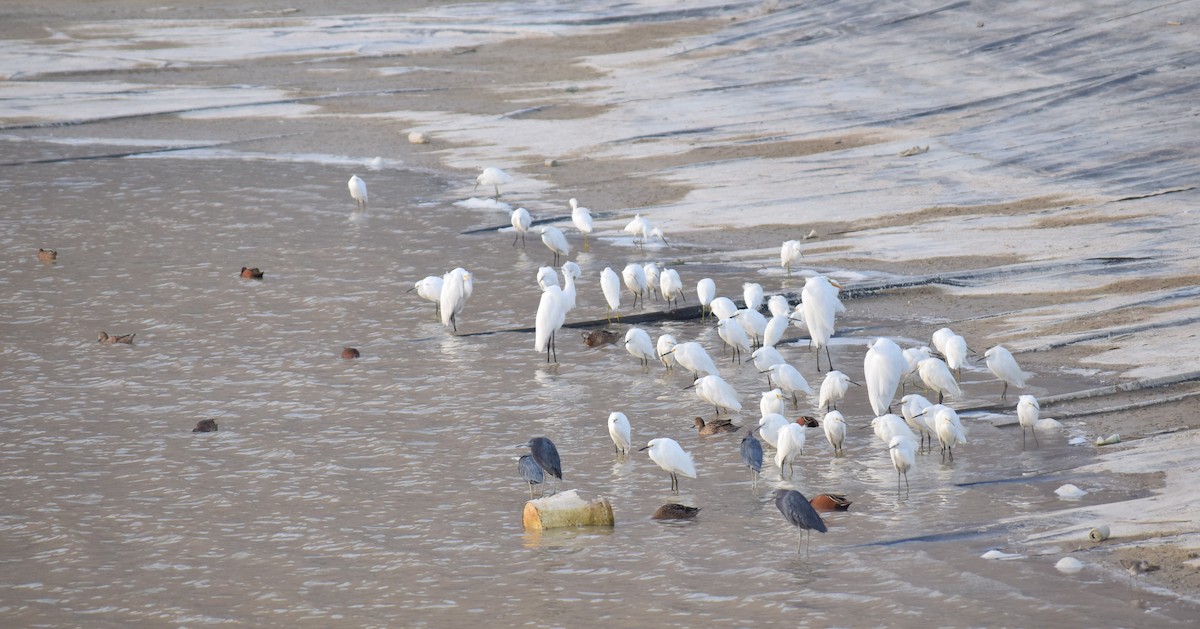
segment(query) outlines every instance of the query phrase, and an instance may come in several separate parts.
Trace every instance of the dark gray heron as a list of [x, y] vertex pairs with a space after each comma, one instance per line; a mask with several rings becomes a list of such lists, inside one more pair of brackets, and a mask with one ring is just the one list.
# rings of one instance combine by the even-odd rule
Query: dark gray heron
[[[785, 518], [794, 526], [805, 531], [810, 545], [811, 530], [816, 530], [821, 533], [825, 533], [827, 529], [824, 522], [818, 513], [811, 505], [808, 499], [800, 491], [788, 489], [776, 489], [774, 493], [776, 505]], [[806, 558], [808, 553], [806, 548]]]
[[561, 481], [563, 477], [559, 454], [555, 445], [551, 440], [545, 437], [536, 437], [529, 440], [529, 442], [517, 447], [530, 447], [533, 460], [542, 470]]
[[523, 455], [519, 458], [518, 465], [518, 471], [523, 480], [529, 484], [530, 499], [533, 500], [533, 486], [542, 483], [544, 479], [543, 470], [532, 457], [531, 455]]
[[753, 435], [754, 429], [748, 431], [747, 436], [742, 439], [740, 446], [740, 453], [742, 462], [752, 470], [752, 486], [756, 485], [761, 470], [763, 459], [763, 452], [761, 444], [757, 438]]

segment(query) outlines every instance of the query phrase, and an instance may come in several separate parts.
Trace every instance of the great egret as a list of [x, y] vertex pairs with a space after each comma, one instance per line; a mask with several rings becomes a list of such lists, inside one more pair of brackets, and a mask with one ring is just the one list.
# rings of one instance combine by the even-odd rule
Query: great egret
[[443, 285], [443, 278], [436, 276], [428, 276], [416, 282], [414, 287], [405, 292], [416, 291], [419, 297], [435, 304], [435, 313], [440, 312], [440, 305], [441, 293]]
[[697, 282], [696, 292], [698, 300], [702, 307], [702, 319], [706, 317], [707, 313], [711, 311], [710, 305], [716, 296], [716, 289], [715, 282], [710, 278], [703, 278]]
[[352, 175], [348, 182], [348, 188], [351, 195], [356, 203], [356, 207], [358, 211], [366, 211], [368, 203], [368, 196], [366, 184], [361, 178], [356, 175]]
[[864, 376], [870, 401], [876, 416], [888, 414], [890, 405], [905, 369], [907, 368], [907, 363], [900, 348], [890, 339], [880, 337], [873, 341], [864, 359]]
[[583, 250], [588, 251], [588, 236], [593, 232], [593, 223], [589, 208], [579, 206], [575, 198], [571, 198], [569, 201], [572, 213], [572, 221], [574, 225], [581, 233], [583, 237]]
[[891, 438], [888, 445], [890, 455], [893, 465], [897, 472], [897, 486], [899, 498], [899, 482], [902, 474], [904, 478], [906, 493], [907, 494], [909, 486], [907, 478], [907, 471], [915, 466], [915, 451], [917, 444], [909, 437], [900, 435]]
[[941, 444], [943, 453], [943, 460], [948, 451], [950, 462], [954, 461], [952, 449], [955, 444], [967, 444], [966, 437], [960, 419], [954, 410], [946, 406], [938, 404], [930, 407], [926, 412], [935, 411], [935, 430]]
[[610, 267], [606, 267], [601, 274], [601, 285], [602, 291], [608, 306], [607, 318], [610, 322], [615, 313], [618, 322], [620, 319], [619, 309], [620, 307], [621, 281], [615, 271]]
[[794, 405], [798, 407], [797, 392], [802, 392], [808, 395], [812, 395], [813, 391], [801, 373], [790, 365], [783, 363], [774, 365], [769, 368], [770, 376], [774, 383], [778, 387], [786, 394], [790, 394], [793, 400]]
[[569, 255], [570, 249], [569, 243], [561, 230], [553, 226], [544, 226], [541, 230], [541, 237], [543, 242], [554, 254], [554, 264], [559, 265], [560, 256], [564, 257]]
[[608, 430], [615, 447], [615, 452], [628, 453], [631, 445], [631, 431], [630, 424], [627, 417], [622, 412], [611, 412], [608, 418]]
[[786, 269], [788, 277], [792, 272], [792, 266], [799, 263], [802, 256], [800, 240], [789, 240], [782, 243], [781, 252], [781, 266]]
[[986, 364], [989, 370], [998, 378], [1004, 382], [1004, 388], [1002, 392], [1002, 400], [1006, 399], [1007, 389], [1010, 385], [1019, 388], [1024, 388], [1026, 379], [1031, 375], [1022, 370], [1010, 352], [1000, 344], [989, 349], [985, 353]]
[[794, 474], [794, 465], [796, 458], [802, 454], [806, 439], [805, 427], [797, 423], [788, 423], [777, 435], [777, 449], [775, 457], [776, 466], [780, 468], [780, 474], [782, 479], [785, 463], [788, 467], [788, 478], [792, 478]]
[[673, 350], [676, 346], [677, 342], [674, 336], [670, 334], [665, 333], [660, 335], [656, 342], [655, 349], [660, 361], [666, 369], [671, 370], [676, 361]]
[[774, 493], [775, 501], [777, 507], [788, 522], [800, 530], [804, 530], [809, 538], [813, 529], [823, 534], [828, 530], [824, 522], [805, 496], [797, 490], [785, 489], [776, 489]]
[[803, 317], [811, 340], [817, 352], [817, 370], [820, 371], [820, 363], [819, 356], [821, 348], [825, 348], [830, 370], [833, 369], [828, 343], [836, 328], [836, 314], [846, 311], [838, 296], [840, 285], [824, 276], [815, 276], [807, 279], [801, 295], [801, 304], [803, 308]]
[[916, 432], [921, 437], [918, 447], [922, 446], [927, 437], [931, 451], [932, 440], [936, 432], [932, 424], [934, 417], [925, 411], [933, 405], [929, 400], [918, 394], [910, 394], [902, 397], [902, 414], [908, 426]]
[[634, 326], [627, 331], [624, 341], [625, 347], [629, 354], [639, 359], [642, 365], [647, 366], [651, 360], [657, 360], [658, 356], [655, 350], [655, 346], [650, 337], [645, 331]]
[[542, 468], [536, 462], [531, 455], [522, 455], [518, 461], [518, 471], [523, 480], [529, 484], [530, 499], [533, 500], [533, 487], [534, 485], [543, 483], [544, 475]]
[[495, 193], [495, 199], [499, 200], [500, 194], [498, 186], [509, 183], [513, 181], [512, 177], [504, 171], [498, 168], [492, 167], [486, 167], [477, 178], [476, 189], [481, 185], [493, 185]]
[[946, 363], [934, 356], [920, 361], [918, 368], [918, 374], [928, 388], [938, 392], [938, 403], [942, 404], [945, 395], [952, 395], [957, 398], [962, 396], [961, 390]]
[[675, 269], [663, 269], [660, 273], [660, 287], [661, 293], [666, 301], [669, 309], [673, 308], [672, 303], [674, 295], [678, 293], [679, 299], [674, 299], [676, 307], [680, 299], [686, 302], [686, 298], [683, 292], [683, 284], [679, 275]]
[[564, 324], [567, 309], [564, 295], [560, 287], [555, 284], [546, 287], [542, 293], [536, 315], [535, 330], [535, 351], [546, 352], [546, 362], [550, 364], [553, 353], [553, 362], [557, 362], [556, 351], [554, 340], [556, 332]]
[[752, 485], [756, 485], [759, 474], [760, 474], [763, 460], [763, 452], [761, 444], [753, 435], [753, 429], [749, 429], [745, 437], [742, 438], [740, 445], [740, 454], [742, 462], [752, 471]]
[[696, 342], [684, 342], [676, 345], [669, 353], [673, 354], [678, 364], [691, 373], [697, 379], [702, 376], [717, 375], [719, 372], [712, 359], [703, 346]]
[[464, 308], [467, 300], [473, 292], [473, 282], [472, 275], [460, 266], [445, 274], [442, 279], [442, 289], [440, 293], [439, 306], [443, 325], [452, 326], [453, 330], [457, 332], [457, 320]]
[[529, 447], [533, 459], [542, 470], [561, 481], [563, 477], [560, 457], [555, 444], [547, 437], [534, 437], [520, 447]]
[[694, 479], [697, 475], [692, 457], [674, 440], [669, 438], [657, 438], [649, 441], [647, 445], [639, 450], [649, 450], [648, 454], [653, 461], [670, 474], [672, 483], [672, 491], [678, 492], [678, 474]]
[[837, 406], [837, 402], [844, 398], [850, 384], [859, 385], [852, 381], [847, 375], [839, 371], [834, 370], [827, 373], [822, 383], [820, 390], [818, 408], [824, 408], [828, 410], [834, 410]]
[[657, 264], [653, 262], [648, 262], [643, 267], [644, 274], [646, 279], [646, 287], [647, 293], [651, 294], [657, 300], [661, 294], [660, 285], [660, 277], [661, 271]]
[[526, 208], [520, 207], [512, 212], [510, 219], [511, 224], [516, 233], [513, 244], [514, 248], [519, 237], [524, 249], [525, 243], [525, 235], [529, 230], [531, 223], [531, 217]]
[[1030, 429], [1035, 440], [1035, 447], [1041, 447], [1037, 440], [1036, 427], [1040, 413], [1040, 407], [1039, 403], [1035, 397], [1031, 395], [1020, 395], [1017, 407], [1017, 412], [1018, 420], [1022, 430], [1022, 449], [1025, 450], [1025, 432], [1026, 428]]
[[743, 297], [746, 309], [758, 311], [762, 306], [764, 295], [764, 291], [761, 284], [748, 282], [743, 284]]
[[749, 339], [740, 324], [732, 319], [721, 319], [717, 325], [718, 334], [722, 340], [733, 348], [733, 360], [740, 363], [740, 356], [743, 351], [748, 354], [751, 352]]
[[843, 446], [846, 434], [846, 424], [844, 416], [841, 412], [835, 410], [826, 413], [822, 421], [822, 427], [828, 441], [834, 449], [834, 456], [843, 456]]
[[740, 412], [741, 406], [737, 393], [725, 380], [718, 375], [709, 375], [698, 378], [689, 388], [695, 387], [697, 396], [706, 402], [714, 406], [718, 415], [723, 408], [730, 412]]
[[644, 268], [640, 265], [636, 263], [630, 263], [623, 269], [622, 276], [625, 285], [633, 295], [633, 305], [635, 308], [640, 297], [645, 308], [644, 297], [647, 287], [647, 279], [644, 273]]

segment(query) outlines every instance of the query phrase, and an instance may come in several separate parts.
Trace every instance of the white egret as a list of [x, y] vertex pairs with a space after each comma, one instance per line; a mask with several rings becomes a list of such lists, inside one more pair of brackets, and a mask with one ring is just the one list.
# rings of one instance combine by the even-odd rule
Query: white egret
[[759, 311], [747, 308], [745, 309], [740, 309], [733, 315], [751, 340], [752, 346], [762, 345], [761, 341], [765, 334], [767, 324], [767, 320]]
[[416, 282], [414, 287], [405, 292], [411, 292], [415, 290], [420, 297], [435, 304], [435, 312], [440, 312], [440, 299], [443, 283], [443, 278], [436, 276], [428, 276]]
[[642, 267], [645, 275], [646, 281], [647, 292], [656, 298], [656, 302], [661, 294], [660, 287], [660, 269], [656, 263], [652, 262], [648, 262]]
[[694, 479], [697, 475], [692, 457], [674, 440], [669, 438], [657, 438], [649, 441], [641, 450], [649, 450], [648, 454], [653, 461], [670, 474], [672, 483], [672, 491], [678, 492], [678, 474]]
[[564, 257], [569, 255], [570, 249], [569, 243], [561, 230], [553, 226], [545, 226], [541, 228], [541, 237], [543, 242], [554, 254], [554, 265], [559, 264], [560, 256]]
[[934, 411], [936, 408], [934, 426], [941, 445], [944, 459], [945, 453], [949, 451], [949, 459], [953, 462], [953, 454], [952, 449], [954, 445], [968, 443], [960, 419], [954, 410], [941, 404], [930, 407], [926, 412]]
[[799, 263], [802, 256], [800, 240], [789, 240], [782, 243], [781, 252], [781, 266], [785, 268], [789, 277], [791, 275], [793, 266]]
[[920, 361], [918, 368], [918, 374], [928, 388], [938, 392], [938, 403], [941, 404], [944, 400], [945, 395], [952, 395], [957, 398], [962, 396], [962, 392], [945, 362], [935, 357], [930, 357]]
[[583, 237], [583, 250], [588, 251], [588, 237], [593, 231], [593, 223], [589, 208], [579, 206], [575, 198], [571, 198], [569, 201], [572, 213], [572, 221], [575, 227], [579, 230]]
[[546, 363], [551, 362], [551, 356], [553, 353], [553, 362], [557, 362], [554, 338], [557, 331], [565, 323], [566, 303], [561, 289], [556, 283], [546, 286], [542, 293], [536, 315], [535, 326], [535, 351], [546, 353]]
[[794, 326], [807, 332], [807, 324], [804, 318], [804, 307], [803, 303], [798, 303], [794, 306], [790, 317]]
[[621, 281], [615, 271], [610, 267], [606, 267], [601, 274], [601, 285], [602, 291], [608, 306], [607, 317], [610, 322], [614, 313], [618, 321], [620, 320], [619, 308], [620, 308]]
[[443, 276], [442, 290], [439, 297], [442, 325], [452, 326], [453, 330], [457, 332], [457, 320], [473, 290], [473, 282], [472, 275], [460, 267], [454, 269]]
[[903, 350], [903, 355], [908, 364], [908, 366], [901, 380], [901, 390], [903, 391], [909, 379], [916, 374], [921, 360], [932, 356], [932, 350], [927, 346], [908, 348]]
[[968, 347], [964, 338], [959, 335], [955, 334], [945, 340], [943, 352], [947, 366], [961, 378], [961, 370], [967, 359]]
[[891, 403], [907, 363], [900, 348], [890, 339], [880, 337], [873, 341], [864, 359], [864, 375], [870, 401], [876, 416], [888, 414]]
[[656, 347], [656, 352], [661, 362], [667, 370], [671, 370], [676, 361], [676, 359], [673, 351], [677, 344], [675, 337], [670, 334], [664, 333], [657, 338]]
[[625, 414], [618, 412], [611, 412], [607, 420], [609, 434], [615, 446], [615, 452], [628, 453], [631, 445], [631, 429], [630, 424]]
[[726, 297], [716, 297], [710, 301], [710, 312], [717, 316], [718, 319], [727, 319], [733, 317], [738, 310], [734, 302], [730, 299]]
[[743, 297], [746, 308], [752, 310], [759, 310], [762, 306], [764, 295], [764, 291], [761, 284], [748, 282], [743, 284]]
[[796, 458], [802, 454], [806, 439], [805, 427], [795, 422], [788, 424], [779, 431], [777, 438], [777, 449], [775, 457], [775, 463], [780, 469], [780, 474], [782, 479], [785, 463], [788, 467], [788, 477], [792, 478], [794, 474], [794, 465]]
[[669, 352], [675, 356], [677, 363], [693, 374], [694, 378], [709, 375], [717, 375], [719, 372], [712, 359], [703, 346], [696, 342], [679, 343]]
[[822, 421], [822, 426], [827, 439], [833, 448], [835, 457], [843, 455], [843, 446], [846, 434], [846, 424], [844, 416], [841, 412], [835, 410], [827, 412]]
[[944, 327], [934, 332], [931, 337], [931, 344], [938, 354], [945, 355], [945, 349], [946, 341], [956, 335], [949, 327]]
[[623, 270], [622, 275], [625, 286], [630, 290], [633, 295], [633, 305], [635, 308], [640, 297], [645, 308], [644, 297], [647, 287], [647, 280], [642, 266], [635, 263], [629, 263]]
[[753, 351], [751, 355], [756, 369], [761, 373], [767, 373], [772, 365], [781, 364], [786, 362], [780, 353], [772, 346], [764, 346]]
[[774, 347], [782, 338], [787, 329], [790, 319], [786, 314], [783, 316], [772, 316], [766, 323], [762, 338], [762, 347]]
[[544, 266], [539, 268], [536, 278], [539, 288], [544, 291], [549, 285], [559, 285], [559, 280], [557, 272], [552, 266]]
[[771, 414], [778, 414], [782, 416], [785, 408], [785, 397], [780, 389], [775, 388], [768, 391], [762, 392], [760, 402], [760, 414], [764, 417]]
[[903, 436], [895, 436], [890, 441], [888, 446], [893, 465], [897, 472], [898, 496], [899, 498], [899, 486], [900, 476], [903, 475], [907, 494], [909, 486], [907, 478], [907, 471], [915, 466], [915, 451], [917, 444], [910, 438]]
[[774, 365], [769, 368], [770, 378], [774, 381], [774, 386], [778, 386], [785, 394], [790, 394], [793, 400], [794, 405], [798, 407], [797, 392], [802, 392], [808, 395], [812, 395], [813, 391], [801, 373], [790, 365], [784, 363]]
[[704, 278], [698, 281], [696, 288], [697, 298], [702, 307], [702, 319], [711, 311], [710, 305], [716, 296], [716, 289], [715, 282], [710, 278]]
[[567, 261], [561, 268], [563, 275], [563, 291], [566, 307], [568, 313], [575, 308], [576, 304], [577, 291], [575, 281], [582, 276], [582, 270], [575, 262]]
[[903, 436], [911, 439], [915, 442], [918, 438], [916, 433], [914, 433], [900, 416], [893, 414], [887, 414], [874, 418], [871, 423], [875, 435], [885, 444], [890, 443], [891, 439], [896, 436]]
[[718, 334], [722, 340], [733, 348], [733, 360], [740, 363], [741, 352], [751, 353], [750, 342], [745, 332], [739, 324], [732, 319], [723, 319], [718, 322], [717, 326]]
[[676, 307], [680, 299], [686, 302], [686, 298], [683, 292], [683, 284], [679, 275], [675, 269], [663, 269], [660, 273], [660, 286], [661, 294], [667, 302], [668, 308], [672, 309], [673, 296], [677, 293], [680, 298], [674, 300]]
[[662, 229], [647, 223], [648, 229], [643, 232], [643, 241], [647, 242], [652, 238], [657, 237], [662, 240], [665, 244], [669, 244]]
[[477, 178], [476, 189], [481, 185], [493, 185], [495, 193], [495, 199], [499, 200], [500, 194], [498, 186], [509, 183], [513, 180], [511, 176], [501, 169], [493, 167], [486, 167]]
[[637, 242], [637, 238], [644, 232], [647, 222], [638, 212], [633, 219], [623, 227], [623, 231], [634, 236], [635, 243]]
[[830, 337], [834, 334], [836, 326], [836, 314], [846, 311], [838, 296], [840, 285], [824, 276], [815, 276], [807, 279], [801, 295], [801, 304], [803, 308], [803, 316], [811, 341], [817, 352], [817, 370], [820, 371], [820, 363], [819, 356], [821, 348], [825, 348], [830, 370], [833, 369], [828, 344]]
[[655, 350], [655, 346], [649, 335], [643, 330], [634, 326], [627, 331], [624, 341], [625, 347], [629, 354], [637, 358], [643, 365], [648, 366], [651, 360], [658, 360], [658, 356]]
[[1019, 388], [1024, 388], [1026, 379], [1032, 375], [1022, 370], [1010, 352], [1000, 344], [989, 349], [985, 353], [986, 364], [989, 370], [998, 378], [1004, 382], [1004, 388], [1002, 392], [1002, 400], [1006, 399], [1007, 389], [1010, 385]]
[[725, 380], [718, 375], [708, 375], [698, 378], [689, 388], [695, 387], [697, 396], [715, 407], [718, 416], [722, 407], [730, 412], [741, 412], [741, 405], [737, 393]]
[[858, 385], [858, 383], [852, 381], [846, 374], [835, 370], [827, 373], [822, 383], [820, 390], [818, 408], [824, 408], [828, 410], [834, 410], [837, 406], [837, 402], [844, 398], [850, 384]]
[[778, 449], [778, 442], [779, 432], [792, 422], [779, 413], [769, 413], [762, 416], [759, 423], [759, 433], [762, 437], [764, 441], [774, 448]]
[[1036, 426], [1040, 413], [1040, 407], [1039, 403], [1035, 397], [1031, 395], [1020, 395], [1017, 407], [1018, 420], [1022, 430], [1022, 449], [1025, 450], [1025, 432], [1026, 428], [1030, 429], [1035, 440], [1035, 446], [1040, 447], [1037, 441]]
[[510, 222], [516, 233], [514, 239], [513, 246], [515, 246], [519, 238], [524, 249], [525, 244], [525, 235], [530, 228], [531, 222], [531, 216], [526, 208], [520, 207], [513, 211], [510, 217]]
[[786, 297], [778, 294], [770, 297], [767, 301], [767, 308], [772, 317], [788, 317], [790, 313], [791, 308]]
[[902, 414], [908, 426], [921, 436], [919, 447], [924, 444], [926, 438], [928, 438], [930, 450], [932, 445], [932, 440], [936, 432], [932, 424], [934, 417], [926, 412], [933, 404], [923, 396], [916, 394], [910, 394], [902, 397]]
[[352, 175], [348, 182], [349, 191], [356, 204], [357, 211], [366, 211], [368, 203], [368, 196], [366, 184], [361, 178], [356, 175]]

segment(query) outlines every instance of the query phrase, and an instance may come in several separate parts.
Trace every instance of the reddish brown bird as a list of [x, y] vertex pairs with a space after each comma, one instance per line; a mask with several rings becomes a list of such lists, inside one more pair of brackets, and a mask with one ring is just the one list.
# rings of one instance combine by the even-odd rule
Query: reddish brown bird
[[242, 278], [251, 279], [256, 279], [260, 280], [263, 279], [264, 272], [258, 268], [242, 267], [240, 275]]
[[810, 504], [816, 511], [841, 511], [848, 510], [852, 502], [846, 498], [845, 494], [823, 493], [816, 496], [810, 500]]
[[701, 509], [676, 503], [667, 503], [657, 509], [651, 518], [656, 519], [693, 519]]
[[796, 420], [796, 423], [801, 424], [809, 428], [815, 428], [820, 426], [819, 422], [814, 417], [810, 416], [802, 416]]
[[110, 336], [106, 332], [101, 331], [98, 336], [98, 342], [105, 344], [133, 344], [136, 333]]
[[606, 344], [613, 344], [622, 337], [619, 333], [601, 329], [590, 331], [582, 331], [581, 334], [585, 345], [590, 348], [600, 347]]
[[49, 249], [39, 248], [37, 255], [39, 261], [46, 263], [52, 263], [56, 261], [57, 253], [55, 250]]
[[350, 347], [344, 347], [341, 353], [341, 359], [354, 359], [359, 358], [361, 354], [356, 348]]

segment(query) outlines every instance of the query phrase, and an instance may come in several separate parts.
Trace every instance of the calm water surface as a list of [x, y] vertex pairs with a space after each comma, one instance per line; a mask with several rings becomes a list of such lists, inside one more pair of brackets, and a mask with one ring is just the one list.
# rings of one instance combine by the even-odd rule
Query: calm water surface
[[[813, 429], [794, 481], [783, 482], [770, 462], [756, 491], [736, 452], [740, 436], [697, 437], [690, 418], [713, 412], [685, 389], [689, 376], [641, 366], [618, 346], [588, 351], [571, 329], [559, 336], [559, 366], [546, 366], [528, 334], [503, 331], [531, 325], [539, 294], [533, 275], [552, 255], [533, 237], [523, 251], [506, 234], [460, 235], [464, 230], [507, 222], [503, 212], [457, 208], [444, 178], [398, 170], [360, 171], [371, 188], [372, 210], [352, 220], [346, 168], [319, 163], [193, 159], [181, 155], [2, 168], [0, 415], [0, 610], [7, 626], [99, 627], [231, 625], [338, 627], [448, 626], [497, 621], [504, 625], [583, 626], [619, 622], [628, 626], [873, 625], [1045, 626], [1187, 624], [1196, 610], [1136, 590], [1094, 569], [1066, 578], [1052, 568], [1060, 553], [1002, 563], [978, 558], [1030, 532], [1003, 519], [1063, 505], [1053, 492], [1063, 478], [967, 486], [960, 484], [1065, 469], [1087, 461], [1091, 449], [1067, 447], [1065, 435], [1043, 436], [1041, 449], [1022, 452], [1016, 432], [976, 421], [952, 465], [922, 454], [907, 499], [898, 500], [891, 461], [868, 427], [866, 393], [855, 388], [845, 410], [852, 426], [845, 459], [834, 459], [821, 431]], [[519, 516], [528, 492], [516, 473], [517, 445], [538, 434], [552, 437], [563, 456], [565, 487], [611, 498], [618, 524], [612, 529], [524, 533]], [[703, 253], [683, 246], [642, 252], [602, 240], [573, 257], [585, 271], [571, 322], [604, 317], [599, 272], [632, 261], [704, 260]], [[807, 492], [842, 491], [856, 501], [850, 512], [828, 515], [829, 534], [815, 536], [807, 559], [768, 495], [781, 484]], [[672, 496], [668, 477], [642, 453], [614, 455], [605, 420], [614, 409], [629, 415], [636, 443], [669, 435], [694, 455], [700, 475]], [[455, 336], [435, 320], [433, 305], [405, 292], [418, 278], [457, 266], [473, 270], [477, 286]], [[716, 277], [720, 294], [737, 297], [743, 280], [761, 281], [770, 292], [801, 286], [800, 279], [678, 265], [690, 293], [700, 274]], [[744, 397], [738, 423], [756, 423], [765, 379], [750, 365], [722, 363], [725, 376]], [[836, 365], [858, 380], [867, 335], [850, 332], [833, 347]], [[646, 328], [701, 342], [720, 360], [715, 330], [693, 321]], [[668, 500], [704, 508], [694, 523], [661, 523], [648, 516]], [[1128, 496], [1120, 479], [1089, 478], [1087, 502]], [[781, 350], [817, 386], [820, 380], [805, 346]], [[98, 331], [138, 334], [133, 347], [98, 345]], [[971, 402], [999, 392], [989, 383], [966, 386]], [[215, 416], [220, 433], [191, 434], [193, 425]], [[241, 266], [263, 267], [264, 282], [239, 279]], [[36, 262], [38, 246], [60, 251], [54, 266]], [[843, 325], [873, 327], [851, 305]], [[338, 359], [343, 344], [361, 349], [359, 361]], [[976, 367], [963, 376], [967, 382], [989, 379]], [[905, 339], [902, 325], [882, 331]]]

